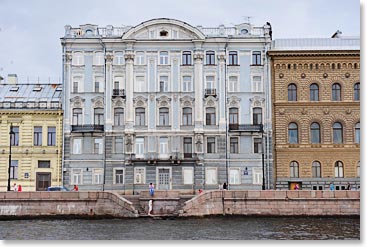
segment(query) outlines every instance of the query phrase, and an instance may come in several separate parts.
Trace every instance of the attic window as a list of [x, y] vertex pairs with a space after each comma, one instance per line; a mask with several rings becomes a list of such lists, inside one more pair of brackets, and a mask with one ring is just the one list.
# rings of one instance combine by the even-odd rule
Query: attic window
[[168, 36], [168, 32], [164, 30], [160, 32], [160, 36], [163, 37], [167, 37]]
[[88, 29], [85, 31], [86, 35], [93, 35], [93, 30], [89, 29]]
[[248, 30], [247, 29], [243, 29], [240, 31], [242, 35], [248, 34]]
[[33, 89], [33, 91], [38, 91], [38, 92], [42, 90], [42, 87], [40, 86], [35, 86]]
[[14, 86], [10, 88], [10, 91], [15, 92], [17, 92], [19, 88], [20, 87]]

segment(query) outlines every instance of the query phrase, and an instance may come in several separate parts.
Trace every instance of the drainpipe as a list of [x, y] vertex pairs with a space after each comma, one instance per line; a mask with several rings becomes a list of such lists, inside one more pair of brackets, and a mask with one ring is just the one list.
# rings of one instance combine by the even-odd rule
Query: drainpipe
[[[228, 37], [227, 35], [225, 46], [225, 53], [224, 64], [225, 68], [224, 72], [225, 82], [225, 105], [225, 114], [226, 118], [225, 126], [226, 124], [225, 133], [226, 131], [225, 140], [226, 143], [225, 148], [226, 148], [225, 152], [226, 156], [225, 155], [226, 163], [226, 179], [227, 189], [230, 190], [229, 180], [228, 173], [229, 166], [228, 159], [228, 120], [227, 101], [227, 64], [226, 60], [228, 51]], [[224, 201], [223, 202], [224, 204]], [[224, 206], [223, 207], [224, 209]]]
[[[65, 77], [66, 69], [65, 71], [66, 64], [65, 39], [63, 39], [62, 46], [62, 57], [63, 61], [62, 68], [62, 97], [61, 95], [62, 101], [62, 111], [64, 114], [65, 101], [66, 103], [65, 96], [66, 98], [65, 91], [65, 85], [66, 85], [65, 81], [66, 75]], [[65, 145], [64, 143], [65, 137], [63, 124], [61, 125], [62, 137], [62, 148], [61, 153], [62, 151], [61, 170], [61, 183], [63, 187], [64, 185], [64, 173], [65, 161], [64, 163], [65, 157], [65, 149], [64, 151]]]

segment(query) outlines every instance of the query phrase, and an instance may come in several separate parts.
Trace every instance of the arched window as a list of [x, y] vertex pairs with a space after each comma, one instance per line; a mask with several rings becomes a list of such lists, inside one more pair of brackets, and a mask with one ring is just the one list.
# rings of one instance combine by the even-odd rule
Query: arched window
[[338, 144], [343, 143], [343, 127], [341, 123], [337, 122], [333, 124], [333, 142], [334, 144]]
[[187, 126], [193, 125], [192, 124], [192, 108], [188, 107], [184, 107], [186, 108], [183, 108], [182, 125]]
[[[231, 125], [238, 125], [239, 121], [238, 120], [238, 108], [229, 108], [229, 124]], [[234, 127], [236, 126], [232, 126]]]
[[253, 109], [253, 123], [254, 125], [258, 125], [262, 124], [262, 108], [256, 107], [254, 108]]
[[145, 108], [139, 107], [135, 109], [135, 125], [140, 126], [145, 126]]
[[360, 83], [358, 82], [359, 83], [355, 83], [354, 86], [354, 101], [359, 101], [360, 99]]
[[288, 101], [297, 101], [297, 86], [295, 84], [292, 84], [288, 85]]
[[207, 108], [206, 109], [206, 125], [216, 125], [216, 117], [215, 108], [213, 107], [209, 107]]
[[337, 161], [335, 164], [335, 176], [336, 178], [340, 178], [344, 177], [343, 172], [343, 163], [341, 161]]
[[320, 125], [318, 123], [314, 122], [313, 124], [312, 122], [310, 129], [311, 127], [311, 143], [314, 144], [319, 144], [321, 141], [320, 129]]
[[358, 122], [355, 126], [355, 137], [354, 135], [355, 139], [355, 143], [359, 144], [360, 142], [360, 123]]
[[114, 108], [114, 125], [116, 126], [120, 126], [124, 125], [124, 109], [119, 107], [118, 108]]
[[319, 101], [319, 88], [318, 84], [314, 83], [310, 85], [310, 101]]
[[332, 86], [332, 101], [341, 101], [341, 87], [339, 83], [334, 83]]
[[299, 165], [296, 161], [292, 161], [290, 164], [290, 177], [294, 178], [298, 178], [299, 176]]
[[321, 178], [321, 166], [320, 162], [316, 161], [315, 160], [312, 164], [312, 177], [315, 178]]
[[159, 125], [162, 126], [169, 126], [169, 109], [166, 107], [161, 107], [163, 108], [159, 108]]
[[290, 123], [288, 127], [288, 142], [291, 144], [297, 144], [298, 142], [298, 127], [296, 123]]

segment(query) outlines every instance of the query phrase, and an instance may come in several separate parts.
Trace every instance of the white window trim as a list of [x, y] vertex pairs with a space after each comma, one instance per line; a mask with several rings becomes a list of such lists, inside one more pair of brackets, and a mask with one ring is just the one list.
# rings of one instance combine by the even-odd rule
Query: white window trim
[[[181, 91], [184, 92], [193, 92], [193, 76], [190, 74], [183, 74], [181, 78], [182, 79], [181, 84]], [[184, 91], [184, 77], [189, 77], [191, 78], [190, 83], [191, 81], [191, 86], [190, 90], [186, 91]]]
[[70, 89], [70, 93], [74, 93], [73, 90], [73, 83], [76, 78], [79, 83], [78, 84], [78, 90], [77, 94], [85, 92], [84, 91], [84, 75], [78, 74], [73, 74], [72, 78], [72, 82], [69, 89]]
[[[122, 51], [115, 51], [114, 54], [114, 61], [113, 61], [114, 63], [112, 64], [117, 65], [123, 65], [125, 64], [125, 60], [124, 57], [125, 53]], [[121, 56], [117, 56], [118, 53], [121, 53], [122, 54], [121, 58], [119, 59], [117, 59]]]
[[[239, 74], [232, 74], [228, 76], [228, 89], [227, 87], [228, 92], [234, 93], [232, 92], [238, 92], [239, 90], [239, 80], [240, 82]], [[230, 86], [230, 78], [232, 77], [236, 77], [237, 79], [234, 90], [229, 90], [231, 89]]]
[[208, 89], [210, 88], [207, 88], [207, 77], [213, 77], [213, 83], [211, 88], [210, 89], [216, 89], [216, 76], [217, 75], [213, 74], [209, 73], [211, 74], [205, 74], [204, 79], [205, 79], [204, 81], [205, 85], [204, 89]]
[[[82, 138], [73, 138], [72, 143], [72, 154], [77, 155], [82, 154], [83, 152], [83, 143]], [[74, 149], [74, 144], [75, 140], [80, 140], [80, 152], [76, 153]]]
[[[72, 185], [76, 184], [74, 185], [79, 185], [83, 184], [83, 169], [81, 168], [72, 168], [71, 171], [71, 177], [70, 184]], [[75, 174], [80, 174], [80, 179], [79, 183], [74, 183], [74, 175], [77, 175]], [[75, 173], [76, 170], [80, 170], [80, 173]]]
[[[205, 170], [205, 184], [210, 185], [217, 185], [218, 183], [218, 169], [215, 167], [206, 167]], [[215, 170], [216, 172], [216, 179], [215, 183], [207, 183], [207, 180], [208, 170]]]
[[[133, 178], [134, 184], [145, 184], [146, 178], [146, 168], [144, 167], [134, 167], [134, 176]], [[141, 183], [137, 183], [136, 178], [136, 172], [138, 169], [141, 170], [139, 169], [143, 170], [143, 174], [142, 181]]]
[[[254, 92], [261, 92], [265, 91], [263, 89], [264, 83], [264, 79], [262, 75], [263, 74], [251, 74], [251, 91]], [[254, 77], [259, 77], [261, 78], [260, 82], [260, 86], [259, 90], [256, 90], [254, 83]]]
[[[143, 74], [136, 74], [134, 78], [134, 85], [133, 92], [137, 92], [139, 93], [143, 92], [147, 92], [148, 91], [147, 88], [147, 82], [146, 78], [147, 79], [145, 75]], [[140, 92], [139, 90], [141, 89], [139, 88], [135, 88], [138, 87], [139, 86], [137, 82], [138, 82], [137, 78], [139, 77], [143, 78], [144, 84], [143, 83], [143, 87]], [[140, 89], [138, 90], [136, 89]], [[135, 86], [136, 84], [136, 87]]]
[[263, 51], [259, 50], [252, 50], [251, 53], [251, 65], [254, 65], [255, 64], [253, 58], [253, 53], [256, 52], [260, 52], [260, 64], [258, 65], [263, 65], [263, 59], [262, 61], [263, 55]]
[[[194, 171], [193, 167], [182, 167], [182, 184], [186, 185], [190, 185], [194, 184]], [[185, 173], [184, 171], [186, 170], [190, 171], [192, 172], [192, 176], [189, 183], [185, 183]]]
[[[136, 137], [135, 142], [135, 157], [138, 158], [142, 158], [144, 157], [145, 147], [145, 142], [146, 142], [144, 137]], [[137, 139], [141, 140], [140, 139], [144, 140], [143, 141], [142, 146], [142, 152], [138, 154], [137, 151], [138, 151], [137, 144], [138, 144]], [[141, 144], [140, 141], [139, 144]]]
[[[145, 65], [147, 64], [146, 61], [147, 58], [146, 53], [145, 51], [137, 50], [135, 53], [135, 65]], [[138, 60], [138, 55], [136, 54], [141, 53], [144, 55], [140, 56], [139, 54], [139, 58]], [[144, 61], [141, 61], [142, 60]]]
[[[160, 51], [158, 53], [158, 57], [159, 65], [170, 65], [170, 52], [165, 50]], [[161, 52], [167, 52], [167, 64], [161, 63]]]
[[160, 81], [162, 76], [165, 77], [167, 77], [167, 91], [162, 93], [166, 93], [170, 92], [171, 88], [170, 81], [170, 75], [166, 73], [159, 73], [157, 77], [157, 92], [160, 92]]
[[264, 108], [263, 105], [259, 106], [254, 106], [253, 103], [250, 107], [252, 108], [250, 108], [251, 124], [254, 124], [253, 121], [254, 123], [253, 119], [254, 121], [253, 116], [253, 109], [256, 108], [261, 108], [262, 112], [262, 122], [264, 125], [264, 114], [265, 116], [264, 112]]
[[[79, 66], [85, 65], [84, 64], [84, 52], [82, 51], [74, 51], [72, 54], [72, 65]], [[77, 59], [76, 54], [80, 54], [79, 53], [81, 54], [80, 58], [79, 55], [77, 60], [76, 57]]]
[[[262, 185], [263, 176], [262, 172], [262, 168], [258, 167], [253, 167], [252, 170], [252, 181], [253, 179], [252, 183], [255, 185]], [[259, 181], [256, 181], [256, 176], [260, 176]]]
[[[103, 169], [101, 168], [93, 168], [92, 173], [92, 184], [103, 184]], [[101, 180], [100, 181], [96, 181], [95, 176], [96, 175], [98, 175], [99, 176]], [[100, 171], [102, 172], [99, 172]]]
[[[252, 139], [252, 154], [259, 155], [257, 154], [261, 154], [263, 153], [264, 143], [263, 144], [264, 140], [261, 136], [256, 137], [258, 136], [253, 136]], [[263, 152], [255, 153], [254, 150], [255, 139], [261, 139], [262, 145], [261, 147], [262, 151]]]
[[[118, 167], [114, 167], [116, 168], [113, 168], [113, 184], [121, 185], [125, 184], [125, 168]], [[116, 170], [122, 170], [123, 172], [123, 176], [122, 180], [123, 178], [123, 183], [116, 183]]]
[[[237, 185], [241, 184], [242, 179], [241, 168], [239, 167], [232, 167], [230, 168], [229, 169], [229, 184], [233, 185]], [[231, 170], [236, 170], [238, 172], [239, 178], [237, 183], [231, 183]]]
[[[93, 54], [93, 65], [96, 66], [100, 66], [104, 65], [104, 55], [103, 51], [95, 51]], [[102, 56], [97, 56], [97, 54], [102, 54]]]

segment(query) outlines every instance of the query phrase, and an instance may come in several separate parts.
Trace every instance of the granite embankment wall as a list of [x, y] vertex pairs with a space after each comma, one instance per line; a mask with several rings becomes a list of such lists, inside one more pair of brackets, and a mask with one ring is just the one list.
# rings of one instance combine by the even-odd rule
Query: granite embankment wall
[[252, 215], [275, 216], [343, 216], [360, 215], [360, 191], [305, 191], [300, 191], [208, 191], [186, 202], [179, 216], [227, 215]]
[[0, 218], [33, 217], [37, 216], [38, 217], [43, 216], [47, 217], [52, 216], [66, 216], [89, 217], [137, 217], [138, 215], [131, 202], [126, 200], [117, 194], [109, 192], [0, 192]]

